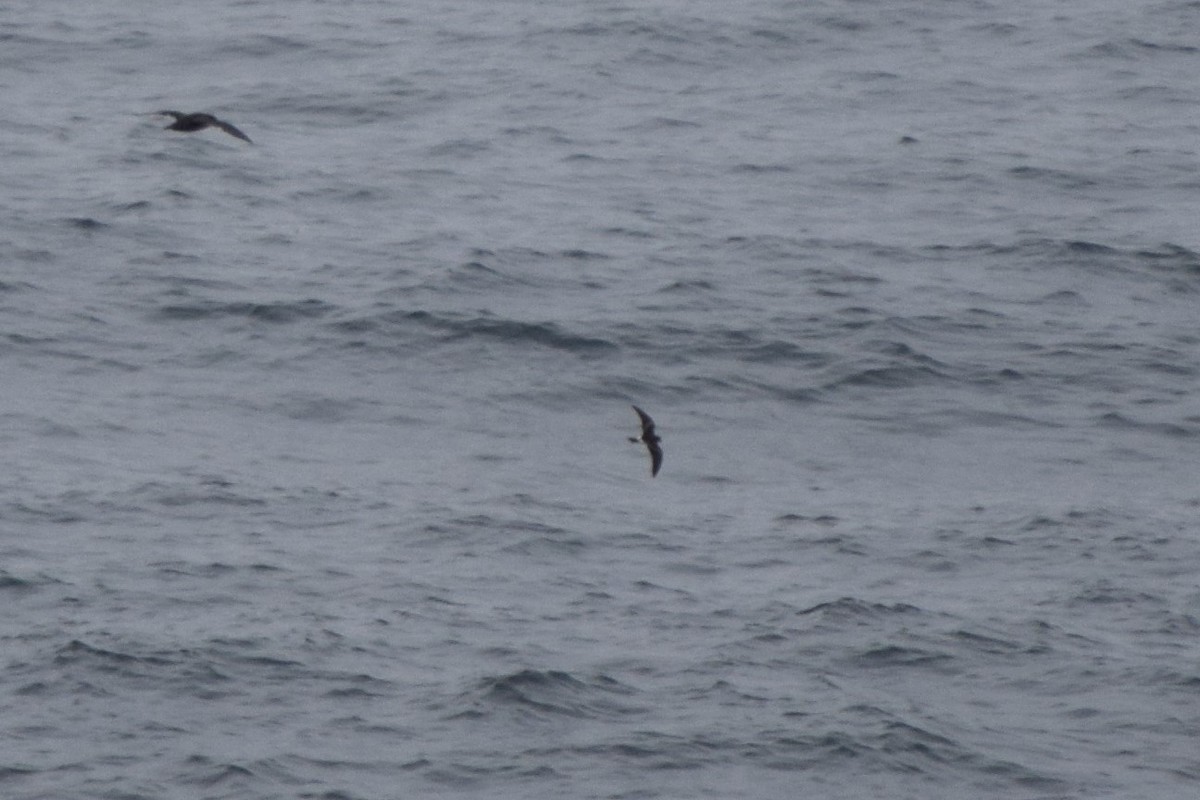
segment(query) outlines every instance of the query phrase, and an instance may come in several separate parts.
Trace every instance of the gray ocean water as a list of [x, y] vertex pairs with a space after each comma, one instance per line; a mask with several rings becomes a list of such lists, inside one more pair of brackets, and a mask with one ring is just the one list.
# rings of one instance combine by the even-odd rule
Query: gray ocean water
[[[0, 796], [12, 800], [199, 798], [1192, 798], [1200, 791], [1200, 400], [1200, 122], [1200, 2], [1158, 1], [668, 0], [640, 3], [523, 0], [18, 2], [0, 11], [0, 445]], [[251, 136], [164, 131], [158, 109], [214, 112]], [[652, 479], [631, 403], [656, 418], [666, 463]]]

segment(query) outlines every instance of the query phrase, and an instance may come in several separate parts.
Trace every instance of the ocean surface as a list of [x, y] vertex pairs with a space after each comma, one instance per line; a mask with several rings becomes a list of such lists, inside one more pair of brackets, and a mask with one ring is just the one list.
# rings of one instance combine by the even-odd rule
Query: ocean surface
[[[0, 797], [13, 800], [517, 798], [1167, 800], [1200, 796], [1200, 3], [1167, 1], [694, 0], [93, 1], [86, 4], [16, 0], [0, 14], [0, 447]], [[250, 136], [165, 131], [159, 109], [213, 112]], [[652, 479], [631, 403], [656, 419], [666, 463]]]

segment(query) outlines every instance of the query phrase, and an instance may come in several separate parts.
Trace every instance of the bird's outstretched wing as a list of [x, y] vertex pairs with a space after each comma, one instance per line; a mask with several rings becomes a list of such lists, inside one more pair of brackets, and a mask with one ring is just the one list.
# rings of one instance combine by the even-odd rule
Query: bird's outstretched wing
[[225, 132], [248, 143], [253, 144], [252, 140], [235, 126], [213, 117], [213, 124]]
[[641, 441], [646, 445], [650, 454], [652, 463], [652, 477], [657, 475], [661, 467], [663, 459], [663, 453], [660, 443], [661, 439], [655, 434], [655, 424], [652, 418], [637, 406], [632, 406], [639, 417], [642, 429], [642, 434], [640, 438], [632, 441]]
[[663, 451], [657, 441], [650, 441], [646, 443], [652, 459], [652, 478], [657, 475], [661, 467], [663, 459]]
[[654, 433], [654, 428], [655, 424], [651, 417], [636, 405], [631, 406], [639, 417], [643, 432], [643, 436]]

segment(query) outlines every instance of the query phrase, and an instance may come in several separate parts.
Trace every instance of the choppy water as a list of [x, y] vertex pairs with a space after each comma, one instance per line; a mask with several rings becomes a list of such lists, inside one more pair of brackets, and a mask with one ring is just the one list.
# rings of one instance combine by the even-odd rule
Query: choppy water
[[[1197, 359], [1199, 4], [1186, 2], [652, 2], [311, 2], [8, 4], [0, 21], [0, 154], [1, 439], [8, 466], [0, 475], [0, 795], [6, 798], [865, 798], [1182, 798], [1200, 788], [1200, 632]], [[218, 132], [164, 133], [157, 109], [210, 110], [246, 130], [254, 147]], [[652, 480], [630, 402], [654, 414], [667, 452], [662, 474]]]

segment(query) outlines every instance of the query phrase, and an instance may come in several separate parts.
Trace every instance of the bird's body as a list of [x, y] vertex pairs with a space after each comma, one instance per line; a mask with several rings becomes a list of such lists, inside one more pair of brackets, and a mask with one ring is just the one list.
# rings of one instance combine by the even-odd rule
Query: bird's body
[[657, 475], [662, 465], [663, 453], [660, 443], [661, 439], [655, 432], [655, 425], [651, 417], [635, 405], [631, 406], [637, 414], [641, 422], [642, 432], [640, 437], [630, 437], [630, 441], [636, 443], [644, 443], [648, 449], [651, 457], [651, 471], [652, 477]]
[[210, 114], [198, 112], [194, 113], [186, 113], [175, 111], [166, 110], [155, 113], [160, 115], [174, 117], [174, 122], [166, 127], [166, 129], [182, 132], [195, 132], [210, 127], [216, 127], [230, 135], [252, 144], [251, 139], [236, 127], [217, 118]]

